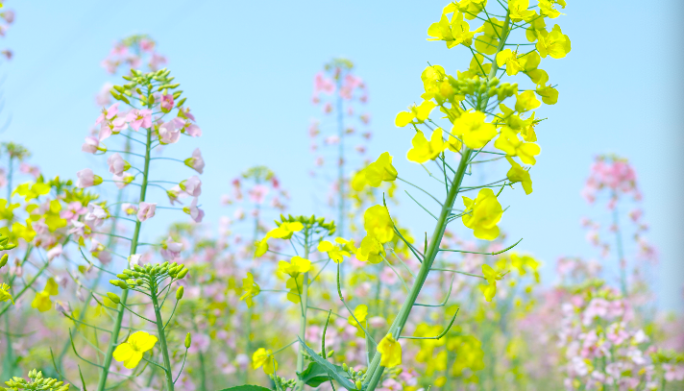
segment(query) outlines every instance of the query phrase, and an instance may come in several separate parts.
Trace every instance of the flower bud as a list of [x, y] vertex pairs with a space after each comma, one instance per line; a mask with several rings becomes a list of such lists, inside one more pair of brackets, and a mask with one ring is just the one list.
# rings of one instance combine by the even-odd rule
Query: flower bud
[[187, 348], [185, 349], [189, 349], [189, 348], [191, 344], [191, 334], [192, 333], [188, 332], [185, 339], [184, 346]]
[[4, 254], [0, 259], [0, 268], [4, 267], [7, 264], [8, 260], [8, 254]]
[[181, 279], [186, 276], [189, 271], [188, 269], [183, 269], [183, 270], [179, 272], [176, 278], [179, 279]]
[[184, 286], [180, 286], [177, 290], [176, 294], [176, 298], [177, 300], [181, 300], [184, 294]]
[[119, 304], [120, 302], [120, 297], [114, 293], [110, 292], [108, 292], [107, 295], [110, 300], [116, 304]]
[[356, 380], [355, 385], [357, 389], [361, 389], [362, 385], [362, 384], [361, 380]]

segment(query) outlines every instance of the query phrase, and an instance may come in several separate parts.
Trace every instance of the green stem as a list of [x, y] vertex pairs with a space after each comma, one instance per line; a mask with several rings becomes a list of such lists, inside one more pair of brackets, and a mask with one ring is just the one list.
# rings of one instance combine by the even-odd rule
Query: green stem
[[[90, 293], [84, 302], [79, 313], [78, 320], [81, 324], [85, 318], [88, 308], [93, 298], [93, 294], [92, 293], [99, 284], [103, 274], [103, 270], [99, 270], [97, 275], [91, 286], [89, 291]], [[117, 208], [112, 220], [107, 243], [105, 247], [111, 251], [114, 247], [116, 243], [115, 239], [112, 235], [116, 231], [118, 219], [120, 218], [121, 208]], [[63, 360], [70, 347], [70, 341], [66, 341], [62, 350], [57, 360], [61, 372], [64, 373]], [[130, 151], [130, 140], [127, 139], [125, 145], [125, 153], [124, 158], [127, 158]], [[118, 191], [116, 205], [120, 204], [123, 199], [123, 189]], [[80, 328], [76, 326], [75, 330], [77, 333]]]
[[[308, 288], [309, 284], [308, 279], [308, 272], [303, 274], [303, 279], [301, 295], [300, 299], [302, 304], [301, 308], [300, 327], [299, 338], [303, 341], [305, 341], [305, 336], [307, 324], [308, 296]], [[298, 351], [296, 369], [299, 374], [304, 370], [304, 349], [300, 344]], [[304, 258], [308, 259], [310, 250], [309, 247], [309, 230], [308, 226], [305, 230], [304, 254]], [[295, 390], [304, 390], [304, 380], [298, 379]]]
[[[613, 223], [615, 231], [616, 245], [617, 252], [618, 258], [618, 264], [620, 271], [620, 277], [621, 289], [623, 296], [627, 296], [628, 292], [626, 272], [626, 261], [624, 257], [624, 253], [620, 229], [619, 228], [619, 217], [618, 215], [617, 202], [613, 209]], [[617, 198], [616, 194], [613, 194], [613, 197]]]
[[169, 355], [165, 332], [164, 331], [164, 322], [161, 313], [161, 308], [158, 301], [156, 283], [151, 290], [151, 296], [154, 309], [157, 329], [165, 370], [164, 372], [166, 384], [166, 391], [174, 391], [174, 383], [172, 375], [172, 368]]
[[[444, 234], [453, 205], [458, 194], [473, 150], [466, 147], [462, 156], [443, 205], [428, 248], [425, 252], [425, 256], [408, 297], [403, 304], [398, 315], [390, 327], [389, 331], [396, 340], [401, 334], [419, 294], [428, 276], [435, 258], [439, 252], [439, 248]], [[385, 367], [380, 366], [381, 354], [376, 354], [368, 369], [367, 374], [369, 381], [366, 391], [374, 391], [379, 383]], [[509, 32], [510, 17], [507, 13], [502, 32], [500, 43], [494, 56], [505, 47], [505, 43]], [[489, 78], [493, 78], [498, 70], [498, 67], [494, 61], [490, 71]], [[488, 99], [485, 99], [478, 104], [478, 111], [487, 106]]]
[[[105, 391], [107, 379], [113, 356], [114, 349], [117, 347], [119, 335], [124, 314], [124, 307], [128, 297], [129, 289], [122, 290], [117, 316], [112, 330], [111, 337], [107, 351], [104, 358], [103, 368], [100, 374], [97, 391]], [[142, 182], [140, 193], [140, 202], [144, 202], [145, 200], [149, 174], [150, 159], [152, 140], [152, 133], [151, 129], [147, 129], [147, 134], [145, 160]], [[133, 237], [131, 243], [130, 251], [129, 255], [136, 255], [141, 226], [141, 222], [137, 220]]]
[[[14, 364], [13, 353], [10, 334], [6, 334], [6, 356], [3, 362], [3, 373], [7, 374], [6, 379], [5, 377], [1, 378], [3, 381], [12, 378], [14, 370]], [[7, 183], [7, 203], [11, 204], [12, 183], [13, 167], [13, 158], [11, 154], [9, 156], [8, 170]], [[10, 322], [9, 315], [4, 316], [5, 322], [5, 329], [8, 333], [10, 329]], [[11, 221], [8, 221], [8, 226], [11, 226]]]

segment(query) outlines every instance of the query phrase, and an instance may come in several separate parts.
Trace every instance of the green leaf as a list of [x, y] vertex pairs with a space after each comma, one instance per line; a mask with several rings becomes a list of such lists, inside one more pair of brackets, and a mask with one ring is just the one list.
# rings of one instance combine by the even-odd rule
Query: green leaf
[[224, 389], [217, 391], [272, 391], [271, 389], [259, 386], [253, 385], [240, 385], [242, 386], [237, 386]]
[[340, 366], [336, 366], [324, 359], [316, 353], [310, 348], [298, 337], [300, 343], [307, 353], [312, 359], [315, 362], [320, 365], [331, 378], [338, 382], [341, 386], [350, 391], [358, 391], [355, 385], [350, 381], [349, 376]]
[[328, 382], [331, 378], [326, 369], [320, 364], [316, 362], [310, 362], [306, 369], [300, 373], [297, 373], [299, 379], [303, 380], [305, 384], [312, 387], [316, 387], [323, 383]]

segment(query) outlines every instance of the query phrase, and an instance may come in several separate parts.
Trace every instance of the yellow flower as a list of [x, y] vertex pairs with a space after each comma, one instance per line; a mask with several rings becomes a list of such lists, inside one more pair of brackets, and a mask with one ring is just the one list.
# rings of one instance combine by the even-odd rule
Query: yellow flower
[[358, 260], [365, 262], [369, 262], [375, 264], [382, 262], [385, 254], [384, 248], [381, 242], [380, 242], [374, 237], [370, 236], [366, 236], [361, 242], [360, 247], [356, 250], [355, 254]]
[[257, 296], [260, 292], [260, 286], [254, 282], [254, 278], [252, 274], [248, 272], [247, 277], [243, 279], [243, 294], [240, 298], [240, 300], [244, 300], [246, 302], [247, 306], [251, 308], [253, 305], [253, 297]]
[[556, 4], [560, 5], [563, 8], [565, 8], [566, 4], [565, 0], [538, 0], [538, 4], [541, 14], [548, 17], [553, 19], [558, 17], [561, 14], [561, 12], [552, 7]]
[[49, 193], [50, 189], [50, 185], [42, 182], [37, 182], [32, 184], [30, 183], [26, 183], [18, 186], [12, 194], [17, 194], [24, 197], [27, 202], [33, 199], [37, 198], [41, 195], [45, 195]]
[[411, 123], [417, 123], [415, 124], [423, 123], [429, 116], [432, 110], [436, 107], [436, 103], [429, 100], [426, 100], [418, 106], [414, 105], [410, 106], [410, 111], [406, 112], [401, 112], [396, 116], [395, 121], [395, 125], [398, 127], [403, 127]]
[[14, 217], [14, 209], [18, 208], [21, 205], [18, 203], [10, 204], [9, 205], [7, 200], [5, 199], [0, 199], [0, 219], [8, 220], [12, 220]]
[[384, 152], [376, 161], [370, 164], [365, 168], [358, 172], [354, 177], [351, 184], [353, 189], [357, 191], [362, 191], [366, 184], [374, 187], [379, 187], [384, 182], [393, 182], [397, 177], [397, 171], [392, 164], [392, 157], [388, 152]]
[[453, 126], [452, 133], [457, 136], [460, 136], [462, 140], [468, 148], [477, 149], [484, 147], [487, 143], [495, 137], [497, 133], [494, 125], [490, 123], [485, 122], [486, 115], [484, 113], [477, 111], [469, 111], [462, 114], [459, 118], [454, 121]]
[[489, 265], [483, 264], [482, 269], [483, 274], [488, 284], [482, 289], [487, 302], [491, 302], [497, 291], [496, 281], [502, 279], [502, 274], [496, 271], [491, 267]]
[[410, 161], [422, 164], [437, 157], [440, 153], [444, 151], [445, 147], [444, 141], [442, 137], [443, 132], [441, 128], [437, 128], [432, 133], [430, 141], [427, 140], [422, 132], [418, 130], [412, 141], [412, 147], [408, 152], [407, 157]]
[[442, 14], [440, 21], [431, 25], [428, 29], [428, 35], [434, 38], [428, 38], [429, 41], [437, 41], [442, 40], [446, 42], [447, 48], [452, 48], [460, 44], [471, 47], [474, 34], [482, 31], [482, 27], [474, 31], [470, 31], [470, 27], [468, 23], [463, 20], [464, 14], [455, 10], [450, 23], [445, 13]]
[[537, 86], [536, 93], [541, 96], [544, 103], [548, 105], [553, 105], [557, 103], [559, 94], [557, 90], [550, 85], [546, 86], [538, 87]]
[[0, 302], [5, 302], [9, 300], [10, 301], [14, 304], [14, 301], [12, 296], [10, 292], [10, 288], [9, 285], [5, 284], [0, 284]]
[[49, 296], [56, 296], [59, 292], [58, 285], [52, 277], [48, 279], [46, 286], [42, 292], [37, 292], [36, 296], [32, 302], [32, 308], [38, 309], [41, 312], [46, 312], [52, 308], [52, 302]]
[[533, 192], [532, 186], [532, 182], [531, 177], [528, 170], [524, 168], [510, 157], [506, 156], [506, 158], [511, 165], [511, 169], [507, 173], [507, 177], [511, 183], [521, 183], [526, 194], [528, 195]]
[[522, 20], [529, 21], [536, 15], [535, 11], [526, 9], [529, 7], [529, 0], [508, 0], [508, 6], [510, 14], [510, 17], [513, 22], [517, 22]]
[[285, 222], [281, 223], [278, 227], [271, 230], [266, 236], [272, 238], [286, 239], [290, 239], [295, 232], [300, 232], [303, 228], [303, 224], [299, 222], [295, 221], [296, 222]]
[[158, 340], [158, 338], [143, 331], [137, 331], [129, 336], [127, 342], [120, 344], [115, 350], [112, 357], [117, 361], [123, 361], [125, 368], [132, 369], [136, 367], [141, 360], [144, 353], [152, 349]]
[[310, 260], [297, 256], [293, 256], [290, 263], [284, 260], [279, 261], [278, 270], [293, 277], [295, 277], [300, 274], [306, 273], [312, 270], [312, 265]]
[[527, 90], [522, 93], [517, 95], [516, 98], [515, 110], [519, 112], [524, 112], [538, 108], [542, 104], [537, 99], [533, 90]]
[[304, 228], [302, 223], [294, 221], [296, 222], [283, 222], [277, 227], [268, 232], [266, 236], [260, 241], [255, 242], [255, 256], [259, 257], [263, 255], [268, 251], [269, 247], [267, 241], [271, 238], [286, 239], [290, 239], [295, 232], [299, 232]]
[[372, 236], [381, 243], [386, 243], [390, 241], [394, 238], [394, 225], [392, 220], [386, 207], [382, 205], [376, 205], [367, 209], [364, 214], [364, 227], [368, 236]]
[[536, 163], [535, 156], [539, 154], [541, 150], [537, 144], [533, 143], [527, 143], [522, 140], [520, 140], [517, 133], [509, 127], [504, 126], [500, 135], [493, 145], [504, 152], [509, 156], [518, 156], [524, 164], [533, 165]]
[[391, 334], [387, 334], [377, 345], [377, 350], [381, 355], [381, 361], [380, 365], [387, 368], [392, 368], [397, 366], [402, 363], [402, 349], [399, 343]]
[[480, 190], [476, 199], [474, 200], [464, 196], [463, 199], [466, 210], [463, 215], [462, 220], [466, 227], [473, 229], [474, 235], [478, 238], [486, 240], [495, 240], [499, 235], [499, 229], [497, 225], [503, 215], [503, 210], [493, 190], [489, 188], [485, 188]]
[[484, 30], [484, 34], [479, 36], [475, 43], [477, 51], [486, 55], [496, 54], [499, 43], [499, 36], [503, 30], [503, 21], [499, 21], [496, 17], [491, 17], [483, 24]]
[[331, 242], [324, 240], [321, 241], [317, 247], [317, 251], [327, 253], [330, 259], [337, 263], [343, 262], [343, 257], [348, 257], [351, 255], [348, 249], [350, 242], [353, 249], [353, 242], [348, 241], [342, 238], [336, 238], [335, 241], [339, 245], [336, 245]]
[[546, 58], [547, 54], [553, 58], [557, 59], [564, 58], [571, 50], [571, 42], [568, 36], [563, 34], [559, 26], [555, 25], [550, 33], [546, 33], [545, 31], [540, 31], [536, 47], [542, 58]]
[[357, 320], [362, 323], [366, 320], [368, 313], [368, 308], [366, 305], [362, 304], [356, 307], [353, 312], [354, 316], [349, 315], [348, 319], [348, 323], [351, 325], [359, 327], [359, 323], [357, 323]]
[[521, 64], [518, 59], [517, 52], [510, 49], [506, 49], [499, 52], [496, 57], [497, 66], [502, 67], [505, 63], [506, 67], [506, 71], [507, 75], [512, 76], [516, 75], [520, 72], [522, 68]]
[[260, 348], [254, 352], [252, 359], [252, 368], [255, 369], [262, 367], [265, 374], [271, 375], [278, 369], [278, 364], [273, 355], [272, 350], [268, 349]]

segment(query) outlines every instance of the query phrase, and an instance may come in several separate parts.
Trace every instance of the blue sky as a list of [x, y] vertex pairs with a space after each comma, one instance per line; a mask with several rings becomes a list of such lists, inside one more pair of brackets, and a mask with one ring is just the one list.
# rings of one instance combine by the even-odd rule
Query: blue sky
[[[394, 128], [394, 115], [419, 98], [422, 88], [420, 74], [428, 62], [442, 65], [451, 73], [467, 67], [469, 57], [463, 49], [447, 50], [443, 44], [425, 41], [427, 26], [438, 20], [445, 1], [416, 2], [363, 1], [231, 2], [225, 1], [9, 2], [17, 12], [16, 23], [2, 42], [16, 53], [11, 63], [2, 65], [7, 112], [12, 114], [12, 125], [0, 138], [23, 143], [34, 152], [33, 161], [49, 175], [74, 176], [79, 169], [98, 163], [79, 151], [83, 138], [99, 113], [92, 97], [109, 78], [99, 64], [115, 41], [134, 33], [148, 33], [159, 43], [158, 50], [166, 56], [205, 134], [201, 139], [172, 146], [167, 152], [182, 158], [198, 145], [207, 161], [202, 202], [212, 223], [226, 210], [219, 206], [220, 195], [228, 191], [229, 180], [251, 165], [264, 164], [273, 168], [293, 195], [292, 213], [311, 214], [311, 182], [307, 174], [313, 157], [308, 150], [307, 128], [310, 118], [319, 114], [310, 102], [313, 75], [333, 56], [344, 56], [356, 62], [356, 73], [368, 82], [374, 139], [370, 145], [370, 156], [389, 150], [401, 175], [424, 181], [421, 171], [403, 158], [410, 144], [410, 131]], [[681, 107], [683, 102], [681, 63], [682, 29], [677, 18], [683, 6], [678, 0], [667, 0], [652, 8], [635, 1], [570, 2], [559, 22], [572, 41], [573, 51], [564, 59], [542, 63], [561, 93], [558, 105], [544, 108], [538, 114], [549, 119], [538, 130], [542, 152], [533, 171], [535, 191], [531, 196], [508, 193], [506, 203], [511, 205], [501, 225], [512, 237], [525, 237], [522, 248], [537, 255], [550, 267], [560, 255], [598, 255], [586, 242], [578, 221], [582, 215], [598, 217], [602, 209], [588, 206], [579, 195], [594, 154], [615, 153], [628, 157], [638, 172], [651, 239], [660, 249], [661, 265], [654, 274], [663, 307], [682, 309], [683, 254], [682, 154]], [[430, 222], [417, 207], [404, 200], [400, 218], [417, 232], [428, 230]], [[182, 167], [168, 176], [189, 175]]]

